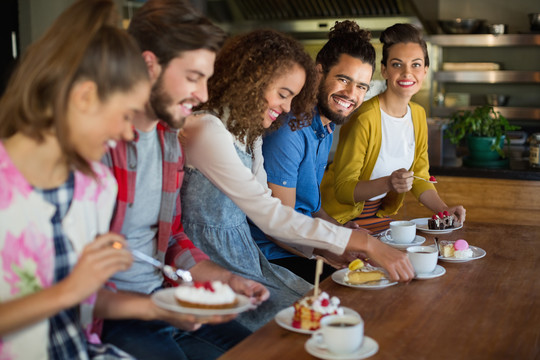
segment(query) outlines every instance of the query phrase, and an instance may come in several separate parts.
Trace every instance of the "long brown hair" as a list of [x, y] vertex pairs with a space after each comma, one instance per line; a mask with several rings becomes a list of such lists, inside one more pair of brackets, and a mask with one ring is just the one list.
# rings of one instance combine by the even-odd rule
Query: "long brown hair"
[[[297, 127], [306, 126], [310, 122], [316, 101], [317, 79], [314, 62], [306, 52], [298, 41], [284, 34], [271, 30], [257, 30], [246, 34], [236, 36], [228, 40], [218, 54], [215, 64], [214, 75], [208, 80], [209, 100], [200, 108], [215, 111], [221, 118], [229, 111], [228, 130], [240, 141], [251, 147], [256, 138], [262, 134], [264, 130], [262, 126], [263, 115], [267, 105], [264, 93], [273, 80], [296, 63], [306, 71], [306, 81], [300, 93], [291, 101], [291, 112], [297, 117], [293, 121]], [[279, 126], [278, 122], [274, 122], [273, 127]]]
[[118, 18], [113, 0], [79, 0], [62, 13], [44, 35], [27, 49], [11, 78], [0, 102], [0, 138], [6, 138], [20, 132], [38, 141], [43, 141], [45, 131], [54, 132], [69, 163], [79, 170], [87, 174], [93, 174], [89, 163], [76, 152], [69, 140], [67, 113], [69, 94], [75, 83], [80, 80], [88, 80], [96, 82], [99, 100], [103, 102], [115, 92], [127, 92], [140, 82], [148, 80], [148, 72], [137, 45], [126, 32], [118, 28]]

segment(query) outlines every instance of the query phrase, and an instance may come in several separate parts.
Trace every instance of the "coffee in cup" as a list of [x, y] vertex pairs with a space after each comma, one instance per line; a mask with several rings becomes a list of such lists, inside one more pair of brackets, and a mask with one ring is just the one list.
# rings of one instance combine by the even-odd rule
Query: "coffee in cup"
[[407, 244], [413, 242], [416, 236], [416, 224], [411, 221], [391, 221], [390, 224], [390, 228], [385, 232], [385, 236], [389, 237], [393, 242], [400, 244]]
[[338, 354], [349, 354], [359, 349], [363, 342], [364, 334], [364, 324], [363, 320], [359, 314], [355, 313], [353, 314], [335, 315], [331, 315], [323, 317], [320, 322], [320, 328], [312, 336], [316, 341], [317, 347], [328, 349], [331, 353]]
[[437, 264], [438, 257], [438, 253], [437, 249], [431, 246], [414, 246], [407, 248], [407, 254], [411, 263], [413, 266], [416, 274], [425, 274], [430, 273], [434, 271]]

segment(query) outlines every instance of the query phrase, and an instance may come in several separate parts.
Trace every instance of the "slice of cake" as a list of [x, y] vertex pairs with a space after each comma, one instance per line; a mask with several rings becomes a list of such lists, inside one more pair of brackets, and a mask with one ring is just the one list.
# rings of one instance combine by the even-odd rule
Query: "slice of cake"
[[455, 220], [453, 215], [451, 215], [446, 211], [442, 212], [435, 214], [433, 214], [431, 219], [428, 219], [428, 228], [432, 230], [442, 230], [446, 229], [451, 228], [458, 225], [457, 219]]
[[357, 285], [372, 281], [380, 280], [385, 278], [385, 274], [380, 270], [376, 268], [369, 264], [365, 264], [361, 259], [356, 259], [349, 264], [349, 270], [344, 277], [344, 281], [350, 284]]
[[439, 247], [441, 256], [449, 258], [449, 257], [453, 257], [459, 259], [463, 259], [470, 258], [474, 255], [468, 244], [464, 239], [460, 239], [456, 241], [445, 241], [443, 240], [439, 242]]
[[292, 326], [295, 328], [307, 330], [319, 330], [321, 318], [328, 315], [343, 314], [343, 309], [339, 307], [340, 301], [337, 297], [330, 297], [326, 292], [322, 292], [319, 296], [309, 296], [300, 299], [294, 303], [294, 313], [292, 321]]
[[181, 306], [193, 308], [218, 309], [232, 308], [237, 305], [238, 301], [236, 295], [229, 285], [226, 284], [219, 281], [213, 281], [211, 282], [195, 282], [191, 285], [182, 285], [177, 287], [174, 294], [176, 300]]

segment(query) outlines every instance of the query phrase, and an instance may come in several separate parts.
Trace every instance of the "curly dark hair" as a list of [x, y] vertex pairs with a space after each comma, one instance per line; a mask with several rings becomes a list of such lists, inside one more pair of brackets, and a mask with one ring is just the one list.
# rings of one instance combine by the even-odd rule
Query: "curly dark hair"
[[414, 43], [419, 44], [423, 51], [424, 55], [424, 64], [427, 68], [429, 65], [429, 59], [426, 42], [423, 38], [421, 30], [414, 25], [398, 23], [389, 27], [382, 32], [380, 36], [380, 40], [383, 45], [382, 59], [381, 63], [386, 66], [388, 59], [388, 55], [390, 47], [399, 43]]
[[349, 20], [345, 20], [340, 22], [336, 21], [335, 25], [330, 30], [329, 35], [329, 39], [317, 54], [316, 63], [321, 64], [324, 74], [328, 73], [332, 67], [338, 63], [341, 55], [345, 54], [358, 59], [364, 63], [372, 65], [372, 72], [375, 72], [375, 67], [376, 53], [374, 47], [370, 42], [371, 38], [371, 33], [367, 30], [360, 28], [356, 22]]
[[[297, 64], [306, 71], [306, 81], [300, 93], [291, 101], [291, 112], [297, 118], [291, 121], [294, 128], [306, 126], [310, 124], [316, 102], [317, 82], [316, 68], [312, 59], [304, 50], [301, 44], [290, 36], [271, 30], [258, 30], [230, 38], [218, 54], [215, 64], [214, 74], [209, 80], [208, 84], [209, 92], [209, 100], [199, 108], [216, 112], [219, 117], [224, 117], [225, 111], [229, 113], [228, 129], [239, 141], [244, 142], [250, 148], [257, 137], [263, 134], [262, 121], [267, 104], [264, 93], [273, 80]], [[282, 121], [275, 121], [270, 128], [276, 129]]]

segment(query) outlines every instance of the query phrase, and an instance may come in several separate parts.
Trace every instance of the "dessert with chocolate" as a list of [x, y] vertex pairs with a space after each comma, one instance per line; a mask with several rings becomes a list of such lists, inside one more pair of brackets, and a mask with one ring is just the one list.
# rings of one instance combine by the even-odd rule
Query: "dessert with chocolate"
[[451, 215], [446, 211], [442, 212], [435, 214], [433, 214], [431, 219], [428, 219], [428, 228], [431, 230], [442, 230], [456, 227], [460, 223], [455, 219], [453, 215]]

